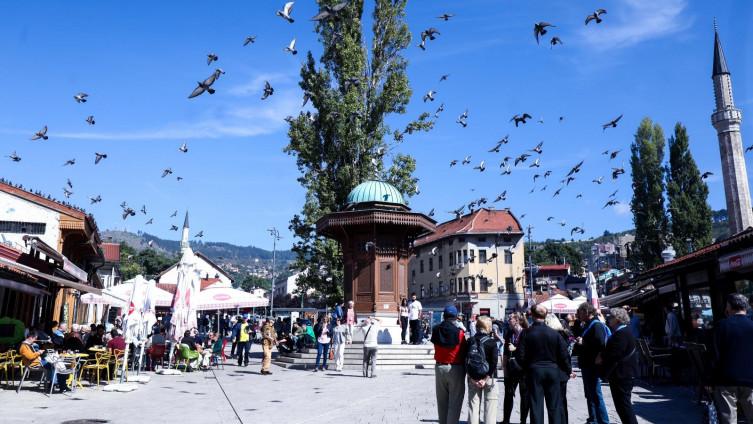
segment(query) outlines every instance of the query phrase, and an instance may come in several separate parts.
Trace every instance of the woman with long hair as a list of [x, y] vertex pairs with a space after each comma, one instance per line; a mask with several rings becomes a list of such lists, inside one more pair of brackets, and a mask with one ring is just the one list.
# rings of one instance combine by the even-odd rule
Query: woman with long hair
[[508, 330], [506, 336], [504, 337], [505, 341], [503, 352], [503, 362], [505, 394], [503, 404], [503, 424], [510, 424], [510, 419], [512, 412], [515, 392], [519, 387], [520, 397], [520, 423], [525, 424], [526, 422], [529, 410], [529, 403], [525, 376], [517, 358], [517, 349], [520, 343], [525, 336], [525, 333], [528, 328], [528, 322], [526, 318], [518, 313], [512, 313], [508, 321]]
[[409, 317], [408, 304], [407, 298], [403, 297], [402, 296], [399, 308], [399, 322], [398, 322], [401, 327], [401, 344], [408, 344], [407, 338], [407, 330], [409, 321]]
[[[315, 367], [313, 371], [323, 371], [327, 368], [327, 364], [329, 352], [330, 342], [331, 341], [329, 321], [330, 317], [328, 315], [320, 316], [319, 320], [314, 328], [314, 332], [316, 337], [317, 347], [317, 353]], [[320, 368], [320, 359], [324, 359]]]

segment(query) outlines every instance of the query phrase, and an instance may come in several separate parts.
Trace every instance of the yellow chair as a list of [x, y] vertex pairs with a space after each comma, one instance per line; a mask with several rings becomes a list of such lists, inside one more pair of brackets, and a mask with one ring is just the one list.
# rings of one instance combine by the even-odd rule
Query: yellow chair
[[85, 371], [90, 371], [89, 377], [91, 382], [91, 372], [96, 371], [97, 381], [97, 386], [101, 385], [100, 384], [100, 374], [103, 369], [106, 373], [106, 378], [109, 385], [110, 379], [110, 362], [111, 356], [107, 353], [97, 353], [95, 359], [88, 360], [82, 365], [79, 377], [79, 381], [81, 380]]
[[0, 370], [2, 370], [4, 374], [5, 378], [6, 385], [9, 385], [10, 381], [8, 377], [8, 371], [12, 362], [11, 356], [11, 352], [9, 350], [8, 352], [0, 353]]
[[[9, 350], [6, 354], [6, 358], [5, 365], [0, 367], [4, 370], [6, 376], [6, 380], [14, 386], [15, 384], [15, 371], [17, 368], [22, 375], [23, 371], [22, 357], [14, 350]], [[8, 379], [8, 371], [10, 371], [10, 379]]]
[[[118, 372], [122, 368], [124, 357], [124, 350], [113, 349], [112, 354], [112, 363], [114, 367], [114, 371], [113, 376], [116, 377]], [[126, 369], [125, 377], [127, 377], [127, 367]]]

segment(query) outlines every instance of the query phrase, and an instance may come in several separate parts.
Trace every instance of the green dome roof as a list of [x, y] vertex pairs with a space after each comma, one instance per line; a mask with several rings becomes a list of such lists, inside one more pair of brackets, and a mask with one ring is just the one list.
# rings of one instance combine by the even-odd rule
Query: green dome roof
[[355, 187], [349, 194], [346, 201], [350, 205], [361, 203], [368, 203], [375, 202], [407, 205], [401, 193], [391, 184], [379, 181], [366, 181]]

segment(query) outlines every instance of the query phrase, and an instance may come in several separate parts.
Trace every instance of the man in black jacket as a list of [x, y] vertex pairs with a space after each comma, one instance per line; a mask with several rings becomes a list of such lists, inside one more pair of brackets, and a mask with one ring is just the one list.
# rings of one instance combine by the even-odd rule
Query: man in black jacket
[[630, 319], [628, 312], [621, 308], [612, 308], [610, 312], [609, 325], [613, 333], [609, 339], [600, 359], [603, 371], [603, 377], [608, 380], [615, 408], [623, 424], [637, 424], [637, 420], [632, 407], [631, 396], [635, 378], [638, 373], [638, 356], [635, 337], [629, 327]]
[[532, 423], [544, 423], [544, 400], [545, 400], [549, 424], [562, 424], [564, 414], [561, 413], [562, 403], [560, 392], [561, 371], [571, 376], [572, 371], [564, 339], [554, 330], [546, 326], [544, 322], [547, 314], [547, 309], [542, 305], [536, 305], [530, 308], [534, 322], [527, 332], [518, 349], [518, 356], [527, 375], [531, 418]]
[[601, 390], [601, 381], [597, 370], [596, 359], [606, 346], [607, 340], [607, 327], [596, 316], [596, 309], [589, 302], [584, 302], [577, 308], [577, 316], [584, 326], [583, 331], [578, 339], [579, 353], [578, 360], [582, 373], [582, 377], [588, 412], [587, 424], [609, 424], [609, 418]]
[[718, 412], [719, 422], [723, 424], [737, 423], [737, 404], [739, 403], [747, 421], [753, 424], [753, 369], [750, 365], [753, 354], [753, 322], [745, 315], [749, 306], [745, 297], [740, 294], [730, 294], [727, 299], [726, 312], [728, 318], [720, 321], [716, 327], [714, 341], [714, 351], [716, 362], [715, 376], [717, 380], [714, 395], [715, 402]]

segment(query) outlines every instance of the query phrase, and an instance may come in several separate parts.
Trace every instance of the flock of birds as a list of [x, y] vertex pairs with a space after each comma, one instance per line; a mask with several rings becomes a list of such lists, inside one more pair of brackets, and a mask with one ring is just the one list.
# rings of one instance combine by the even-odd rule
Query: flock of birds
[[[450, 167], [470, 167], [474, 170], [483, 173], [490, 169], [486, 163], [497, 163], [502, 176], [511, 175], [515, 169], [527, 168], [533, 171], [531, 194], [549, 191], [553, 198], [564, 195], [564, 190], [574, 186], [575, 181], [580, 179], [584, 161], [580, 161], [559, 179], [555, 177], [553, 170], [544, 168], [544, 141], [540, 142], [531, 148], [515, 154], [503, 154], [503, 149], [507, 149], [511, 139], [509, 134], [496, 141], [488, 151], [490, 156], [482, 159], [473, 166], [471, 155], [449, 161]], [[196, 87], [188, 94], [188, 99], [195, 99], [205, 94], [212, 95], [216, 93], [216, 84], [226, 72], [218, 66], [208, 77], [196, 83]], [[597, 185], [603, 184], [607, 175], [616, 180], [625, 173], [624, 163], [618, 166], [614, 162], [622, 150], [606, 150], [602, 153], [611, 170], [608, 174], [594, 176], [590, 183]], [[340, 18], [350, 5], [350, 1], [343, 1], [332, 6], [323, 6], [311, 20], [319, 23]], [[491, 206], [488, 198], [481, 196], [447, 213], [461, 217], [466, 210], [470, 213], [479, 208]], [[438, 28], [430, 27], [420, 31], [420, 41], [417, 47], [423, 51], [442, 34]], [[559, 29], [552, 23], [541, 21], [533, 24], [533, 34], [537, 45], [548, 34]], [[291, 24], [295, 22], [294, 13], [295, 2], [289, 0], [274, 15]], [[512, 115], [509, 122], [515, 128], [522, 128], [531, 124], [534, 118], [528, 111]], [[586, 16], [585, 25], [599, 25], [606, 21], [606, 9], [598, 9]], [[123, 220], [137, 216], [137, 211], [123, 201], [120, 205]], [[454, 120], [462, 129], [468, 127], [470, 115], [467, 109]], [[276, 89], [266, 80], [262, 89], [261, 101], [274, 95]], [[617, 206], [619, 202], [616, 189], [603, 203], [602, 209]], [[426, 92], [422, 98], [424, 104], [437, 101], [439, 92], [433, 89]], [[620, 115], [601, 125], [603, 131], [617, 127], [624, 115]], [[31, 140], [49, 140], [47, 125], [32, 135]], [[77, 104], [86, 104], [89, 100], [89, 94], [80, 91], [72, 97]], [[570, 227], [570, 236], [582, 235], [587, 231], [582, 223]], [[490, 202], [495, 205], [508, 200], [508, 190], [503, 190]], [[183, 181], [170, 166], [161, 171], [161, 178], [166, 178], [174, 175], [177, 181]], [[296, 38], [281, 50], [286, 53], [297, 55]], [[206, 55], [206, 65], [211, 66], [221, 60], [217, 54], [211, 52]], [[565, 44], [559, 35], [550, 35], [549, 42], [551, 48]], [[71, 180], [67, 179], [63, 191], [64, 197], [69, 198], [74, 194]], [[108, 158], [107, 152], [94, 152], [94, 165], [99, 164]], [[246, 35], [242, 42], [243, 47], [256, 44], [257, 35]], [[436, 18], [444, 24], [456, 17], [451, 13], [444, 13]], [[566, 228], [568, 222], [549, 216], [546, 221]], [[437, 120], [445, 109], [445, 104], [441, 103], [432, 115]], [[91, 205], [102, 202], [104, 197], [100, 194], [89, 197]], [[402, 133], [396, 132], [395, 139], [399, 142], [404, 134], [411, 133], [413, 129], [409, 126]], [[187, 143], [182, 143], [177, 149], [180, 154], [187, 154], [189, 150]], [[14, 162], [20, 162], [22, 159], [15, 151], [7, 157]], [[96, 122], [94, 115], [88, 115], [85, 120], [87, 125], [94, 126]], [[77, 158], [65, 160], [64, 167], [76, 166]], [[304, 92], [301, 108], [305, 107], [311, 95]], [[144, 204], [138, 211], [147, 217], [147, 208]], [[450, 75], [440, 75], [439, 83], [447, 81]], [[144, 225], [154, 224], [154, 218], [149, 216]], [[578, 200], [584, 197], [580, 191], [573, 196]], [[171, 225], [170, 231], [178, 231], [178, 225]], [[358, 81], [345, 81], [345, 84], [358, 84]], [[560, 116], [558, 122], [563, 123], [566, 117]], [[707, 178], [713, 173], [707, 172], [702, 177]], [[202, 230], [194, 237], [203, 237]], [[428, 216], [433, 216], [436, 210], [432, 209]], [[494, 154], [501, 154], [502, 158], [494, 158]], [[169, 218], [178, 216], [175, 210]], [[541, 117], [536, 123], [545, 124]], [[377, 155], [381, 157], [384, 153], [383, 148]], [[415, 194], [421, 193], [417, 186]], [[751, 145], [745, 152], [753, 150]], [[526, 214], [522, 213], [519, 218], [524, 218]]]

